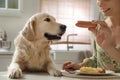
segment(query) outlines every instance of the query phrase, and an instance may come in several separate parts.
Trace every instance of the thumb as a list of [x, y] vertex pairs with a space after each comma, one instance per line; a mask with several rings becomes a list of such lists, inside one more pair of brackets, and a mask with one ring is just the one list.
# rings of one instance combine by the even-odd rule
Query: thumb
[[88, 30], [92, 32], [96, 35], [97, 33], [96, 27], [94, 28], [88, 28]]
[[105, 21], [97, 21], [96, 23], [100, 25], [102, 27], [106, 27], [107, 25]]

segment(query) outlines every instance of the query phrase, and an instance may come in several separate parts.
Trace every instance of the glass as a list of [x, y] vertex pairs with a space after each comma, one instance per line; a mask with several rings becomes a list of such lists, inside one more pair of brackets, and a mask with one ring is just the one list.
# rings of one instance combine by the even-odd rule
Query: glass
[[0, 8], [5, 8], [5, 0], [0, 0]]
[[11, 41], [2, 41], [2, 49], [4, 49], [9, 50], [11, 47]]
[[18, 9], [18, 0], [8, 0], [8, 8], [14, 9]]

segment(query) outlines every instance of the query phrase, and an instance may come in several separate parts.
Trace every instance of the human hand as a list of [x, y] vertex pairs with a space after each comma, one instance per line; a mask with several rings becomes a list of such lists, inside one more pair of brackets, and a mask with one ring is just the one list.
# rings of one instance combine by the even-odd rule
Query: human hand
[[97, 42], [102, 48], [106, 48], [112, 45], [113, 45], [112, 42], [113, 39], [111, 37], [111, 30], [110, 29], [104, 21], [93, 21], [93, 24], [99, 24], [100, 26], [99, 25], [97, 30], [97, 28], [87, 28], [94, 33], [96, 37]]
[[75, 70], [80, 69], [80, 65], [70, 61], [68, 61], [64, 63], [62, 68], [64, 69], [62, 70]]

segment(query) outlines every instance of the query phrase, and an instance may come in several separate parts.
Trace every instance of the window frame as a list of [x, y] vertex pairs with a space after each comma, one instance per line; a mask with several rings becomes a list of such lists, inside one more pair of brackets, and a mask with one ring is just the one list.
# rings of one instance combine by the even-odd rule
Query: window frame
[[14, 9], [10, 8], [7, 7], [8, 1], [9, 0], [5, 0], [5, 8], [0, 8], [0, 16], [20, 16], [22, 14], [23, 6], [23, 0], [18, 0], [18, 9]]
[[[86, 42], [84, 43], [90, 43], [90, 38], [89, 29], [87, 32], [88, 35], [85, 35], [84, 32], [88, 29], [84, 28], [81, 28], [81, 31], [83, 31], [83, 33], [81, 32], [80, 34], [80, 29], [79, 31], [80, 27], [76, 27], [75, 24], [71, 24], [71, 26], [70, 23], [66, 26], [70, 26], [71, 27], [71, 30], [70, 28], [66, 30], [66, 32], [62, 37], [62, 39], [58, 41], [54, 41], [55, 43], [59, 42], [58, 43], [62, 41], [63, 42], [64, 40], [64, 43], [67, 39], [67, 37], [66, 36], [70, 34], [79, 34], [76, 36], [72, 36], [70, 37], [70, 41], [68, 42], [84, 42], [82, 43]], [[53, 8], [47, 7], [44, 5], [47, 4], [47, 6], [50, 6], [52, 2], [53, 3], [52, 0], [44, 0], [39, 0], [41, 1], [40, 4], [41, 2], [40, 7], [40, 12], [44, 12], [48, 13], [52, 15], [57, 19], [55, 20], [62, 22], [62, 21], [59, 20], [63, 18], [63, 17], [58, 15], [60, 11], [56, 9], [55, 10], [53, 10]], [[79, 20], [90, 20], [90, 14], [90, 12], [87, 12], [88, 13], [89, 13], [88, 15], [89, 15], [87, 19], [85, 18], [83, 18], [85, 16], [82, 16], [82, 18], [77, 19], [79, 16], [76, 16], [73, 18], [72, 19], [68, 17], [68, 18], [65, 19], [69, 19], [69, 22], [71, 21], [75, 23]], [[53, 0], [54, 1], [56, 1], [56, 3], [60, 1], [61, 1], [65, 1], [63, 0]], [[59, 12], [57, 12], [55, 13], [56, 12], [51, 12], [54, 11], [57, 10]], [[89, 5], [87, 6], [90, 6], [90, 5], [90, 1], [88, 0], [89, 1]], [[59, 6], [60, 5], [56, 5], [56, 8]], [[77, 13], [78, 13], [77, 9], [76, 8], [76, 13]], [[74, 15], [79, 15], [77, 14], [75, 14], [75, 10], [74, 13]], [[79, 0], [77, 0], [77, 4], [78, 3]], [[54, 13], [57, 14], [57, 15], [54, 15], [54, 14]], [[67, 8], [65, 6], [62, 7]], [[66, 23], [63, 22], [65, 25]], [[77, 5], [75, 6], [79, 7]], [[90, 10], [90, 7], [89, 8], [89, 10], [88, 11]], [[80, 37], [81, 35], [82, 37], [83, 38]], [[67, 3], [67, 0], [65, 0], [66, 1]], [[62, 2], [64, 3], [66, 2], [64, 2]], [[82, 9], [81, 10], [82, 12]], [[62, 18], [59, 18], [60, 17]]]

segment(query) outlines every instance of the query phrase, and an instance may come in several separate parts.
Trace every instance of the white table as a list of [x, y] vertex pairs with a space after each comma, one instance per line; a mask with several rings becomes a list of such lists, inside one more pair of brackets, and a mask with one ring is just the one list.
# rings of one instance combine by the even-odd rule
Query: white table
[[[62, 76], [60, 77], [49, 76], [49, 74], [47, 73], [37, 73], [39, 72], [35, 73], [25, 73], [23, 77], [24, 78], [18, 79], [9, 79], [6, 74], [8, 73], [6, 72], [0, 72], [0, 80], [120, 80], [120, 79], [89, 79], [85, 78], [87, 79], [83, 78], [85, 79], [81, 78], [74, 78]], [[94, 76], [93, 75], [93, 77], [94, 77]]]

